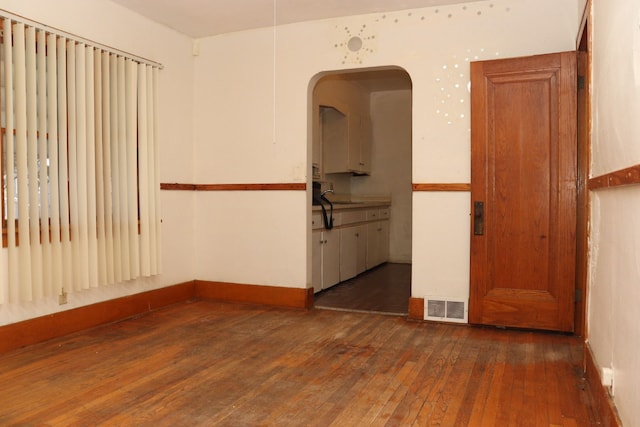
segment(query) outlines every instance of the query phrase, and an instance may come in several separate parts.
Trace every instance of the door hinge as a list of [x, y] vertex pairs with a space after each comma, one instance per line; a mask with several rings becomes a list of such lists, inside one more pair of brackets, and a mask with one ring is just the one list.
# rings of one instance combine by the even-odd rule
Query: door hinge
[[577, 303], [582, 302], [582, 290], [577, 288], [576, 287], [575, 292], [574, 301]]
[[585, 76], [581, 76], [579, 75], [577, 79], [577, 86], [579, 90], [581, 90], [585, 89], [586, 81], [586, 80]]

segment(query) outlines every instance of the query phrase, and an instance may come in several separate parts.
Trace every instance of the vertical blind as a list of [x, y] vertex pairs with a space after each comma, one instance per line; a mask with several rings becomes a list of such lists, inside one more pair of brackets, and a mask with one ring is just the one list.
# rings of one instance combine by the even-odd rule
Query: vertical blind
[[0, 303], [28, 301], [161, 273], [158, 158], [157, 141], [157, 93], [158, 67], [133, 60], [106, 50], [3, 17], [0, 77], [1, 82], [2, 136], [3, 224], [8, 246], [8, 286], [0, 292]]

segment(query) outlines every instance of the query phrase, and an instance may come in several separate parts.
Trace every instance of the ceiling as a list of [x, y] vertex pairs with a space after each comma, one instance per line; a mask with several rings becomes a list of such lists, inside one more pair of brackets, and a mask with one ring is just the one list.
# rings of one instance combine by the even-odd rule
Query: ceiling
[[274, 11], [276, 16], [275, 21], [277, 25], [353, 15], [428, 7], [470, 2], [462, 0], [111, 0], [126, 8], [193, 38], [198, 38], [236, 31], [272, 26], [274, 22]]

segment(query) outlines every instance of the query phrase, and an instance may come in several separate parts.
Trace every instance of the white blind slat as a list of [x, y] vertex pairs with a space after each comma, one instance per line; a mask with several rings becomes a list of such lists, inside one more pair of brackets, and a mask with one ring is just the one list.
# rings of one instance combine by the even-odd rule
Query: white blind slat
[[[38, 172], [38, 181], [40, 188], [37, 195], [39, 199], [40, 209], [40, 218], [50, 218], [49, 202], [50, 187], [49, 189], [47, 142], [48, 129], [47, 118], [48, 97], [47, 88], [46, 34], [42, 31], [37, 31], [37, 38], [37, 99], [38, 107], [37, 111], [38, 125], [38, 139], [37, 154], [39, 167]], [[54, 296], [52, 276], [53, 276], [52, 255], [51, 246], [47, 241], [50, 235], [50, 225], [48, 221], [39, 221], [41, 234], [39, 247], [41, 254], [41, 272], [38, 276], [42, 283], [43, 296]]]
[[107, 283], [114, 283], [116, 280], [114, 257], [114, 237], [112, 192], [111, 149], [113, 142], [111, 137], [112, 133], [111, 116], [111, 73], [110, 56], [107, 52], [103, 52], [102, 57], [102, 99], [103, 105], [102, 109], [103, 119], [103, 150], [104, 168], [103, 175], [104, 185], [105, 237], [106, 262], [107, 270]]
[[58, 147], [56, 147], [59, 161], [58, 176], [59, 205], [60, 213], [62, 272], [62, 283], [66, 290], [71, 290], [73, 281], [73, 251], [71, 245], [71, 218], [69, 196], [68, 174], [69, 162], [68, 139], [68, 108], [67, 97], [63, 95], [68, 94], [67, 83], [67, 51], [68, 41], [63, 38], [59, 38], [57, 48], [57, 59], [58, 73], [57, 80], [58, 106], [57, 110], [58, 114]]
[[[15, 153], [15, 144], [14, 131], [15, 127], [14, 106], [14, 91], [7, 89], [5, 91], [5, 112], [6, 130], [4, 135], [5, 143], [5, 168], [7, 179], [12, 181], [7, 183], [7, 190], [6, 211], [7, 217], [8, 263], [9, 276], [7, 298], [9, 302], [16, 302], [20, 301], [20, 277], [19, 272], [20, 268], [16, 238], [16, 205], [15, 201], [16, 193], [16, 189], [12, 179], [16, 176], [14, 159]], [[12, 28], [12, 24], [9, 19], [5, 19], [3, 23], [3, 31], [6, 41], [3, 45], [4, 57], [4, 65], [5, 87], [10, 88], [13, 81], [13, 43], [7, 43], [11, 40]]]
[[[15, 24], [13, 29], [14, 57], [15, 129], [16, 138], [15, 142], [16, 150], [18, 198], [18, 232], [22, 238], [18, 247], [19, 281], [31, 284], [31, 271], [29, 209], [27, 130], [27, 83], [25, 26], [21, 24]], [[20, 299], [27, 301], [32, 300], [33, 286], [20, 286]]]
[[118, 91], [116, 112], [118, 115], [118, 134], [116, 143], [118, 151], [118, 157], [117, 162], [119, 189], [118, 190], [119, 198], [118, 215], [120, 235], [120, 258], [122, 273], [122, 279], [127, 280], [132, 277], [129, 259], [130, 259], [130, 243], [128, 235], [128, 194], [127, 189], [128, 183], [127, 170], [127, 154], [126, 143], [127, 133], [126, 91], [125, 62], [125, 58], [117, 58], [117, 91]]
[[44, 295], [42, 271], [42, 249], [40, 243], [40, 202], [38, 144], [38, 134], [40, 130], [38, 126], [38, 113], [39, 105], [37, 93], [37, 86], [38, 72], [36, 62], [36, 36], [34, 28], [27, 28], [25, 34], [26, 97], [27, 129], [27, 179], [26, 184], [28, 188], [28, 207], [27, 220], [29, 225], [30, 245], [30, 273], [32, 284], [33, 298], [40, 298]]
[[76, 156], [74, 164], [76, 165], [75, 179], [70, 180], [70, 186], [75, 189], [76, 200], [71, 203], [77, 207], [77, 225], [78, 235], [72, 238], [72, 246], [79, 246], [80, 257], [76, 258], [80, 267], [79, 287], [85, 289], [89, 287], [90, 283], [89, 239], [88, 218], [87, 162], [87, 146], [89, 142], [87, 138], [87, 106], [85, 56], [84, 44], [75, 44], [76, 55], [75, 64], [76, 70], [75, 74], [76, 132], [76, 139], [75, 144]]
[[153, 172], [154, 179], [152, 191], [155, 195], [155, 200], [153, 213], [155, 230], [155, 242], [152, 243], [155, 253], [156, 266], [153, 272], [155, 274], [162, 273], [163, 269], [162, 260], [162, 237], [161, 228], [162, 224], [161, 219], [160, 190], [160, 159], [158, 143], [158, 119], [159, 115], [158, 110], [158, 90], [159, 70], [155, 66], [152, 71], [153, 80], [152, 83], [152, 90], [153, 92], [151, 96], [153, 108], [153, 135], [151, 142], [154, 152], [154, 163]]
[[129, 256], [130, 271], [131, 277], [137, 277], [140, 273], [138, 223], [138, 182], [137, 159], [137, 144], [132, 141], [137, 141], [137, 64], [130, 60], [125, 60], [126, 90], [126, 140], [125, 144], [126, 156], [127, 180], [128, 214], [126, 222], [128, 225], [128, 235], [130, 251]]
[[144, 65], [138, 65], [138, 127], [138, 159], [139, 191], [140, 233], [140, 260], [141, 274], [149, 277], [151, 269], [150, 239], [149, 194], [149, 176], [148, 123], [147, 75]]
[[87, 231], [88, 281], [87, 286], [92, 287], [98, 287], [98, 256], [97, 223], [96, 178], [96, 146], [95, 123], [95, 104], [94, 63], [94, 49], [88, 45], [84, 47], [85, 88], [84, 92], [85, 100], [85, 150], [85, 186], [84, 193], [85, 201], [81, 205], [86, 207], [87, 225]]
[[62, 270], [63, 266], [62, 259], [62, 247], [60, 237], [61, 232], [60, 223], [59, 188], [58, 131], [57, 88], [58, 83], [57, 44], [56, 35], [50, 34], [47, 37], [47, 91], [48, 95], [47, 100], [48, 147], [49, 169], [48, 177], [49, 181], [50, 218], [51, 260], [51, 290], [54, 295], [59, 295], [63, 287]]
[[104, 132], [102, 128], [103, 120], [103, 108], [102, 55], [98, 52], [94, 57], [94, 86], [95, 108], [95, 173], [97, 237], [98, 285], [104, 285], [108, 283], [107, 278], [106, 231], [105, 212], [105, 195], [104, 188], [105, 184], [104, 169], [103, 146], [103, 136]]
[[87, 268], [82, 249], [82, 241], [87, 235], [82, 231], [87, 227], [80, 215], [78, 179], [79, 181], [78, 150], [78, 130], [79, 126], [77, 86], [82, 86], [77, 79], [77, 54], [74, 41], [67, 41], [67, 96], [68, 128], [69, 200], [71, 244], [72, 261], [72, 289], [80, 291], [83, 287], [83, 273]]

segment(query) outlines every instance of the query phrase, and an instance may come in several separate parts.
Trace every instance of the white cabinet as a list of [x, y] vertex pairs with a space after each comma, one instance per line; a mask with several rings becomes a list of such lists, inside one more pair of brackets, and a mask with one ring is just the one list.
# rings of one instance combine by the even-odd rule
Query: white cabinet
[[314, 293], [318, 292], [322, 290], [322, 243], [322, 231], [319, 230], [315, 231], [315, 229], [312, 233], [312, 284], [314, 289]]
[[349, 153], [349, 147], [348, 143], [349, 127], [347, 116], [333, 107], [321, 107], [321, 121], [320, 125], [322, 138], [323, 162], [324, 173], [332, 173], [347, 172], [347, 167], [346, 163]]
[[[375, 221], [367, 224], [367, 245], [366, 268], [369, 269], [388, 261], [389, 253], [389, 221], [386, 219]], [[379, 218], [381, 215], [380, 211], [375, 215]], [[383, 214], [388, 219], [388, 211]]]
[[348, 116], [348, 162], [347, 171], [362, 174], [369, 174], [371, 171], [371, 141], [372, 135], [371, 126], [371, 122], [368, 117], [355, 113], [350, 113]]
[[340, 246], [340, 280], [343, 281], [352, 278], [365, 271], [366, 267], [367, 235], [367, 225], [357, 225], [355, 226], [348, 226], [341, 229]]
[[311, 218], [312, 234], [312, 283], [315, 293], [328, 288], [340, 282], [350, 279], [367, 270], [387, 261], [389, 256], [389, 208], [355, 208], [340, 210], [334, 213], [334, 229], [326, 230], [322, 221], [320, 212], [314, 211]]
[[369, 118], [356, 112], [349, 112], [345, 115], [332, 108], [324, 108], [322, 116], [322, 138], [324, 154], [324, 173], [341, 173], [348, 172], [362, 174], [367, 174], [371, 172], [371, 122]]
[[312, 284], [315, 292], [328, 288], [340, 282], [340, 230], [314, 230], [312, 233]]
[[311, 220], [312, 230], [318, 230], [323, 228], [323, 221], [321, 212], [314, 212], [313, 211]]

